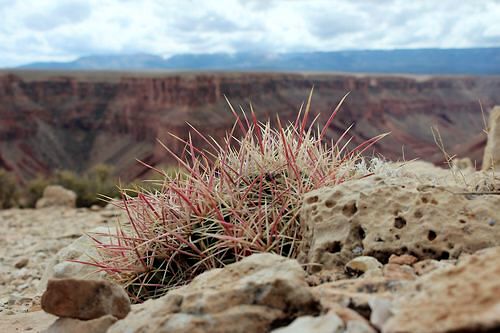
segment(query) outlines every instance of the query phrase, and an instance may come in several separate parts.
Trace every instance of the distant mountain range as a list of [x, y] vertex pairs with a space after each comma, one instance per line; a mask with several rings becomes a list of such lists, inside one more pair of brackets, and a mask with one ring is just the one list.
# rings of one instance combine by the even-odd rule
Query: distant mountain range
[[184, 70], [255, 71], [293, 71], [383, 73], [444, 74], [495, 75], [500, 75], [500, 47], [496, 48], [436, 49], [375, 50], [297, 53], [267, 54], [258, 53], [212, 54], [181, 54], [166, 58], [155, 55], [145, 54], [113, 55], [94, 55], [82, 57], [70, 62], [39, 62], [18, 67], [24, 69], [49, 70], [116, 70], [120, 71], [135, 70], [171, 70], [180, 71]]

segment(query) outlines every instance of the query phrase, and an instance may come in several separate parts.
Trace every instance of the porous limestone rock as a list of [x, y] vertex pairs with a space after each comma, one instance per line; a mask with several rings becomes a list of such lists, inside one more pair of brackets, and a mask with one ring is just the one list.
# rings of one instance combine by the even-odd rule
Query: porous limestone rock
[[395, 298], [396, 294], [408, 286], [411, 282], [407, 280], [396, 280], [383, 277], [372, 277], [366, 278], [362, 278], [342, 280], [322, 284], [311, 288], [313, 295], [319, 300], [324, 311], [326, 310], [334, 312], [341, 317], [343, 312], [342, 307], [352, 309], [365, 318], [369, 320], [371, 313], [370, 302], [375, 298], [382, 298], [387, 300], [391, 300]]
[[[85, 262], [91, 261], [91, 258], [97, 258], [98, 254], [93, 241], [88, 235], [83, 235], [67, 246], [58, 251], [58, 252], [46, 267], [38, 288], [39, 292], [43, 292], [46, 288], [48, 280], [52, 278], [67, 278], [76, 277], [80, 279], [101, 279], [106, 277], [105, 272], [99, 271], [93, 266], [71, 261], [70, 260]], [[98, 227], [88, 233], [97, 240], [104, 242], [109, 241], [109, 235], [115, 232], [117, 228], [104, 226]]]
[[412, 266], [406, 265], [401, 265], [390, 263], [387, 264], [383, 266], [383, 274], [386, 278], [394, 280], [414, 280], [417, 276]]
[[457, 258], [461, 253], [471, 253], [484, 248], [500, 245], [500, 223], [491, 223], [491, 221], [500, 221], [500, 195], [478, 195], [464, 194], [462, 189], [424, 183], [420, 183], [418, 179], [407, 177], [387, 177], [371, 176], [362, 179], [349, 181], [336, 186], [319, 189], [305, 195], [301, 213], [301, 220], [304, 224], [304, 240], [299, 258], [303, 262], [313, 271], [345, 265], [348, 261], [360, 255], [373, 256], [383, 263], [387, 263], [391, 255], [409, 254], [421, 260], [426, 258], [437, 259]]
[[349, 261], [345, 266], [346, 271], [352, 275], [362, 275], [366, 277], [371, 276], [382, 276], [382, 268], [383, 266], [376, 258], [368, 256], [359, 256]]
[[454, 263], [450, 262], [450, 260], [442, 260], [440, 261], [432, 259], [426, 259], [415, 263], [413, 266], [415, 273], [419, 276], [427, 274], [435, 270], [454, 266]]
[[74, 208], [76, 204], [77, 195], [72, 191], [65, 188], [59, 185], [49, 185], [44, 189], [42, 198], [39, 199], [36, 203], [36, 208], [41, 208], [59, 206], [63, 207]]
[[418, 260], [417, 258], [411, 255], [405, 254], [401, 255], [391, 255], [388, 262], [389, 264], [406, 265], [411, 265], [417, 262]]
[[80, 319], [84, 320], [95, 319], [108, 314], [120, 319], [125, 317], [130, 312], [130, 302], [128, 296], [122, 287], [105, 280], [60, 279], [51, 279], [48, 283], [46, 292], [42, 295], [41, 303], [42, 309], [46, 312], [61, 317]]
[[317, 317], [309, 316], [305, 316], [295, 319], [292, 323], [287, 326], [273, 330], [271, 333], [376, 333], [376, 331], [372, 328], [368, 322], [363, 319], [359, 320], [350, 320], [348, 321], [344, 320], [334, 312], [330, 312], [328, 313]]
[[490, 114], [489, 123], [487, 142], [484, 152], [483, 162], [482, 167], [483, 170], [488, 170], [492, 168], [496, 169], [500, 169], [500, 106], [495, 106]]
[[41, 333], [67, 333], [71, 332], [100, 333], [106, 333], [108, 328], [117, 321], [117, 318], [110, 315], [106, 315], [92, 320], [83, 320], [68, 318], [60, 318], [55, 321], [51, 326]]
[[345, 330], [341, 332], [344, 333], [377, 333], [377, 331], [368, 324], [364, 322], [360, 321], [351, 321], [346, 324]]
[[371, 310], [370, 321], [377, 329], [381, 329], [388, 319], [393, 315], [392, 310], [392, 302], [386, 298], [378, 297], [374, 297], [369, 300], [368, 304]]
[[290, 325], [273, 330], [271, 333], [301, 333], [305, 332], [324, 333], [345, 333], [344, 324], [341, 318], [336, 315], [331, 313], [316, 317], [308, 316], [300, 317], [294, 320]]
[[433, 272], [423, 276], [414, 282], [413, 288], [409, 288], [409, 292], [403, 293], [393, 302], [392, 311], [393, 315], [382, 327], [382, 333], [395, 333], [408, 332], [417, 333], [432, 332], [437, 333], [460, 332], [500, 332], [500, 246], [480, 251], [459, 261], [457, 266], [438, 269]]
[[188, 285], [171, 291], [161, 298], [148, 301], [136, 308], [124, 319], [110, 327], [108, 333], [163, 332], [209, 332], [265, 332], [277, 327], [284, 326], [298, 316], [307, 315], [319, 315], [321, 308], [313, 296], [306, 282], [305, 273], [297, 261], [266, 253], [253, 255], [221, 269], [213, 269], [198, 276]]

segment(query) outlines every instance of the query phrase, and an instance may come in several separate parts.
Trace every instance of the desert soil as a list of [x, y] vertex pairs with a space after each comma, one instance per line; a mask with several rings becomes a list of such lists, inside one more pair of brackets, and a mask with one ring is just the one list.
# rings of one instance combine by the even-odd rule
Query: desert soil
[[83, 208], [77, 209], [52, 207], [41, 209], [18, 209], [0, 210], [0, 332], [38, 332], [48, 327], [55, 317], [42, 312], [40, 306], [40, 297], [42, 292], [38, 289], [44, 270], [58, 251], [72, 242], [86, 232], [100, 226], [112, 225], [116, 218], [117, 212], [111, 209], [104, 209], [92, 210]]

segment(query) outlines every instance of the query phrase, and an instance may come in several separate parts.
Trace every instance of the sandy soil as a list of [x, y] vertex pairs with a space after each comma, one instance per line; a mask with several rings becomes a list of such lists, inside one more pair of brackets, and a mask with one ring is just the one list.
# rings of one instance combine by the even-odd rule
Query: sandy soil
[[40, 311], [40, 295], [39, 284], [45, 269], [51, 259], [61, 248], [66, 246], [86, 232], [100, 226], [111, 224], [117, 213], [116, 211], [107, 209], [92, 210], [88, 209], [46, 208], [42, 209], [20, 209], [0, 210], [0, 332], [38, 332], [47, 327], [55, 318]]

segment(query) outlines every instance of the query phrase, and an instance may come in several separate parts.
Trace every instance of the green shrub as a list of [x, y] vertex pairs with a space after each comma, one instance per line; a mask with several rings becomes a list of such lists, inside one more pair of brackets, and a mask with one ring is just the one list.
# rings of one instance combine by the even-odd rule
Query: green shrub
[[74, 172], [66, 170], [57, 172], [56, 173], [52, 182], [53, 184], [57, 184], [75, 192], [77, 196], [77, 200], [76, 203], [77, 207], [88, 207], [95, 205], [105, 206], [107, 203], [107, 198], [117, 198], [120, 194], [119, 190], [116, 184], [116, 179], [112, 177], [113, 172], [113, 168], [107, 165], [100, 164], [92, 168], [87, 174], [79, 175]]
[[128, 184], [126, 187], [120, 188], [120, 191], [130, 197], [137, 197], [138, 194], [145, 192], [154, 193], [162, 190], [164, 183], [166, 178], [170, 179], [179, 177], [183, 178], [187, 178], [187, 172], [182, 168], [177, 166], [169, 165], [167, 166], [160, 166], [155, 168], [156, 171], [152, 173], [151, 179], [143, 180], [135, 180]]
[[50, 184], [50, 180], [40, 175], [34, 179], [28, 182], [25, 187], [23, 193], [23, 207], [27, 207], [31, 208], [35, 207], [37, 200], [43, 196], [43, 192], [46, 187]]
[[113, 176], [113, 168], [107, 165], [99, 164], [86, 173], [81, 175], [69, 170], [63, 170], [57, 171], [52, 177], [45, 177], [40, 175], [23, 186], [17, 183], [15, 177], [4, 169], [0, 169], [0, 209], [18, 206], [31, 208], [35, 207], [37, 200], [43, 196], [44, 189], [49, 185], [60, 185], [67, 189], [74, 191], [77, 196], [76, 207], [89, 207], [93, 205], [98, 205], [105, 206], [110, 198], [118, 198], [120, 195], [120, 191], [116, 183], [118, 181]]
[[16, 180], [12, 174], [8, 172], [4, 169], [0, 169], [0, 208], [4, 209], [9, 208], [16, 206], [18, 198], [18, 192], [17, 188], [18, 188]]

